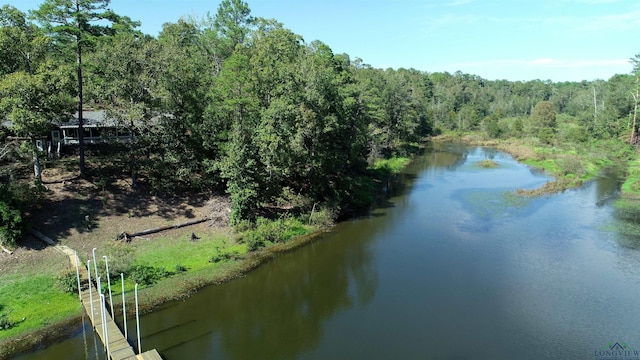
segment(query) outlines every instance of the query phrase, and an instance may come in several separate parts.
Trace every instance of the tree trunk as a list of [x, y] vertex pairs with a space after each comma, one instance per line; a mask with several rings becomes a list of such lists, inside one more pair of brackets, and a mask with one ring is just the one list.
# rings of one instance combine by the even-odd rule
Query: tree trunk
[[633, 120], [631, 132], [629, 140], [629, 144], [634, 145], [637, 143], [637, 136], [638, 138], [637, 129], [637, 121], [638, 99], [638, 92], [635, 93], [637, 94], [632, 94], [632, 95], [634, 99], [634, 107]]
[[[78, 89], [78, 129], [79, 151], [79, 164], [80, 176], [82, 179], [85, 175], [85, 155], [83, 121], [83, 90], [82, 67], [82, 50], [81, 35], [77, 35], [76, 38], [77, 71]], [[76, 9], [77, 13], [80, 13], [79, 3], [76, 1]], [[80, 25], [78, 22], [77, 26], [80, 30]]]
[[125, 232], [119, 233], [115, 240], [123, 240], [128, 241], [132, 238], [145, 235], [152, 234], [160, 232], [171, 229], [176, 229], [197, 224], [204, 222], [209, 220], [209, 218], [201, 218], [203, 219], [189, 221], [177, 224], [164, 226], [161, 227], [148, 229], [137, 232], [130, 234]]
[[42, 175], [41, 166], [38, 153], [39, 149], [36, 147], [33, 152], [34, 175], [37, 183], [37, 184], [41, 184], [42, 182]]
[[136, 151], [135, 140], [136, 142], [133, 122], [131, 122], [130, 131], [131, 131], [130, 138], [130, 158], [131, 178], [132, 182], [131, 187], [133, 188], [137, 188], [137, 165], [135, 151]]

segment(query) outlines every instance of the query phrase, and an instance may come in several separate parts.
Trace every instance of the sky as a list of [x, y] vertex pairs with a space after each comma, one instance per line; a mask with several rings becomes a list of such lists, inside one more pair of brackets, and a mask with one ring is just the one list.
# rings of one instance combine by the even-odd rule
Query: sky
[[[277, 20], [308, 42], [319, 40], [330, 46], [335, 53], [345, 53], [376, 68], [411, 68], [428, 72], [463, 72], [491, 80], [504, 79], [512, 81], [549, 80], [556, 82], [607, 79], [616, 74], [629, 74], [632, 69], [629, 59], [640, 53], [640, 1], [635, 0], [321, 0], [246, 0], [253, 16]], [[216, 13], [220, 0], [111, 0], [110, 8], [117, 13], [142, 22], [142, 32], [155, 36], [161, 31], [163, 23], [175, 22], [183, 16], [198, 17]], [[25, 11], [37, 8], [44, 0], [0, 0], [0, 4], [7, 3]]]

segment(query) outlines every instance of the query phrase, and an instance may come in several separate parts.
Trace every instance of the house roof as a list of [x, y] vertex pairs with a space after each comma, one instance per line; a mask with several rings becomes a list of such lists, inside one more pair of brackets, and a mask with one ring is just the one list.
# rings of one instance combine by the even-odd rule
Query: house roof
[[[112, 119], [106, 117], [106, 111], [102, 110], [83, 110], [83, 127], [87, 128], [106, 127], [117, 127], [118, 125], [116, 121]], [[78, 128], [79, 122], [77, 111], [71, 120], [64, 122], [60, 123], [60, 128], [64, 129], [67, 128]]]
[[[86, 128], [113, 127], [123, 127], [115, 119], [107, 117], [107, 112], [104, 110], [83, 110], [83, 127]], [[56, 121], [52, 121], [52, 124], [57, 124], [62, 129], [69, 129], [78, 128], [79, 123], [77, 111], [69, 121], [62, 122]], [[9, 128], [13, 128], [13, 123], [5, 118], [1, 122], [1, 126]], [[170, 114], [165, 114], [160, 116], [156, 116], [151, 119], [150, 124], [156, 124], [161, 116], [172, 117]]]
[[[102, 110], [83, 110], [83, 120], [84, 118], [83, 126], [89, 128], [94, 127], [114, 127], [119, 126], [114, 119], [110, 119], [106, 117], [106, 111]], [[71, 120], [64, 122], [52, 121], [52, 125], [53, 124], [59, 125], [60, 128], [78, 128], [78, 113], [76, 112]], [[2, 127], [13, 128], [13, 122], [5, 118], [1, 122]]]
[[[116, 119], [107, 117], [107, 113], [106, 110], [83, 110], [83, 127], [86, 128], [111, 127], [122, 127], [122, 124], [117, 121]], [[78, 128], [79, 123], [78, 118], [78, 113], [76, 112], [71, 120], [60, 123], [59, 128], [65, 129]], [[168, 117], [174, 117], [170, 114], [164, 114], [162, 115], [157, 115], [150, 119], [149, 125], [157, 124], [161, 116]]]

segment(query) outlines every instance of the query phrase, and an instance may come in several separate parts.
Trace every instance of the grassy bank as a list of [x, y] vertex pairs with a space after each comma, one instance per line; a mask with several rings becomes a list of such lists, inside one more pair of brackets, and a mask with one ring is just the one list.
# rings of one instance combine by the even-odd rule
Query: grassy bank
[[0, 318], [0, 358], [5, 358], [14, 353], [22, 351], [45, 340], [50, 334], [41, 330], [47, 328], [60, 333], [62, 328], [66, 327], [69, 322], [75, 322], [80, 315], [81, 307], [77, 295], [67, 294], [59, 284], [57, 278], [69, 269], [70, 265], [67, 256], [51, 248], [45, 248], [35, 240], [29, 239], [23, 248], [17, 249], [13, 255], [0, 264]]
[[628, 162], [627, 180], [623, 184], [621, 188], [623, 196], [631, 198], [640, 199], [640, 159], [635, 159]]
[[[135, 238], [129, 243], [112, 240], [104, 241], [97, 251], [99, 273], [106, 280], [105, 265], [102, 256], [108, 256], [115, 305], [121, 305], [121, 285], [119, 273], [125, 273], [125, 287], [128, 309], [133, 309], [133, 291], [135, 282], [139, 282], [140, 304], [142, 311], [147, 311], [167, 301], [185, 298], [204, 286], [222, 283], [238, 277], [281, 253], [313, 241], [321, 232], [317, 225], [305, 225], [299, 220], [292, 219], [288, 221], [261, 221], [262, 225], [235, 233], [230, 227], [220, 228], [204, 226], [173, 231], [151, 238]], [[76, 294], [65, 292], [60, 279], [62, 274], [76, 271], [70, 265], [67, 257], [51, 248], [47, 248], [46, 264], [32, 264], [30, 271], [26, 265], [10, 274], [0, 274], [0, 312], [8, 315], [13, 327], [0, 331], [0, 360], [41, 345], [43, 341], [52, 341], [68, 336], [68, 330], [77, 326], [83, 311]], [[255, 251], [249, 251], [248, 239], [260, 238], [261, 246]], [[191, 239], [194, 231], [198, 233], [197, 239]], [[102, 287], [106, 291], [105, 280]]]
[[71, 317], [77, 316], [81, 308], [77, 297], [64, 292], [59, 285], [55, 275], [51, 274], [32, 274], [3, 276], [0, 286], [0, 302], [4, 316], [1, 322], [4, 328], [0, 333], [0, 341], [28, 332], [33, 331]]

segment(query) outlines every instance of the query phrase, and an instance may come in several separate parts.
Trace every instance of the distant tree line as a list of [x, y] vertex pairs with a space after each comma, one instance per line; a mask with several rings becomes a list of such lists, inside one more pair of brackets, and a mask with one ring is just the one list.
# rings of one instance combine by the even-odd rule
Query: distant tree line
[[[139, 23], [108, 10], [108, 0], [47, 0], [29, 16], [6, 4], [0, 12], [0, 117], [13, 123], [12, 129], [3, 129], [0, 136], [17, 135], [27, 139], [20, 153], [33, 163], [36, 183], [40, 183], [40, 153], [33, 140], [46, 133], [51, 120], [65, 120], [86, 107], [100, 109], [136, 136], [129, 146], [127, 168], [134, 186], [144, 177], [154, 191], [205, 190], [230, 193], [232, 200], [232, 222], [254, 221], [261, 210], [269, 206], [288, 204], [309, 209], [315, 204], [348, 212], [371, 203], [374, 184], [370, 167], [378, 160], [403, 155], [407, 144], [416, 144], [424, 138], [445, 131], [479, 131], [495, 138], [532, 136], [542, 143], [585, 142], [595, 139], [615, 139], [637, 143], [638, 57], [632, 74], [618, 74], [608, 80], [573, 82], [485, 80], [478, 76], [461, 73], [432, 73], [410, 69], [377, 69], [345, 54], [334, 54], [330, 47], [318, 40], [308, 43], [277, 21], [253, 17], [247, 4], [240, 0], [222, 0], [215, 14], [198, 19], [184, 18], [175, 23], [166, 23], [157, 38], [137, 31]], [[15, 217], [14, 206], [4, 195], [0, 197], [0, 226], [6, 227]], [[5, 170], [1, 186], [8, 188], [11, 177]], [[84, 176], [84, 151], [81, 147], [80, 174]], [[4, 235], [4, 243], [16, 237]]]

